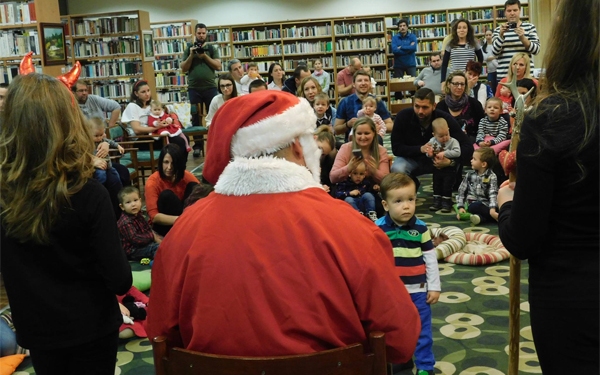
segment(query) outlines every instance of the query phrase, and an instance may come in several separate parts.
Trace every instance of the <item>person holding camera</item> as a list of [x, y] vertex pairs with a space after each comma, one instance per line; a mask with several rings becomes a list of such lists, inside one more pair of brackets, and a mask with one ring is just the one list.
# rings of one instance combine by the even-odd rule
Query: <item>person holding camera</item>
[[[212, 100], [218, 93], [215, 80], [215, 71], [222, 69], [218, 47], [206, 43], [207, 33], [207, 26], [201, 22], [195, 25], [195, 39], [194, 43], [188, 43], [183, 56], [183, 60], [181, 67], [182, 72], [188, 74], [188, 95], [191, 105], [196, 105], [197, 109], [196, 114], [192, 113], [192, 126], [201, 126], [200, 115], [203, 105], [207, 112]], [[200, 156], [200, 146], [201, 142], [195, 142], [194, 147], [194, 156]]]
[[507, 22], [499, 25], [493, 32], [492, 54], [497, 57], [497, 80], [499, 81], [506, 76], [511, 68], [510, 61], [516, 53], [523, 52], [530, 56], [530, 71], [534, 67], [532, 55], [537, 55], [540, 51], [540, 43], [535, 26], [528, 22], [520, 22], [521, 4], [519, 0], [507, 0], [505, 3], [505, 15]]

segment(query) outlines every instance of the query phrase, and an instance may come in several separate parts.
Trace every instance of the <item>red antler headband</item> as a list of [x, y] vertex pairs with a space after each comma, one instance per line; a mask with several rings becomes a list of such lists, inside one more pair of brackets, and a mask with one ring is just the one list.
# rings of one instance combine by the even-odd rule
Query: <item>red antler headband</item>
[[[81, 65], [78, 60], [74, 65], [72, 69], [68, 72], [57, 77], [57, 79], [65, 84], [69, 90], [75, 83], [78, 79], [81, 73]], [[23, 58], [20, 64], [19, 69], [19, 74], [24, 75], [35, 72], [35, 68], [32, 60], [33, 52], [29, 51]]]

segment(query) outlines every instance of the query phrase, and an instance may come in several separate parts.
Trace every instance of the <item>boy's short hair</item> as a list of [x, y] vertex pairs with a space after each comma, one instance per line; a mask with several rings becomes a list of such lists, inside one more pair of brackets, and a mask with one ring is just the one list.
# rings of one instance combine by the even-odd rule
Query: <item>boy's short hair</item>
[[362, 100], [363, 107], [368, 103], [370, 102], [371, 103], [375, 106], [377, 106], [377, 101], [374, 97], [370, 96], [367, 96], [366, 98]]
[[495, 164], [497, 160], [497, 158], [494, 150], [490, 147], [483, 147], [478, 149], [477, 149], [473, 152], [475, 153], [479, 153], [481, 162], [483, 162], [487, 163], [487, 169], [492, 169]]
[[127, 195], [134, 193], [138, 194], [138, 198], [140, 195], [140, 193], [138, 189], [134, 186], [125, 186], [119, 191], [117, 195], [119, 203], [123, 205], [124, 197]]
[[522, 79], [517, 81], [517, 87], [521, 87], [527, 89], [528, 91], [533, 88], [532, 92], [531, 93], [529, 98], [534, 99], [536, 95], [537, 87], [535, 83], [532, 79], [528, 78], [524, 78]]
[[448, 124], [446, 120], [442, 117], [438, 117], [432, 121], [432, 128], [433, 132], [436, 132], [438, 130], [443, 126], [443, 127], [448, 128]]
[[255, 91], [253, 90], [259, 87], [263, 87], [266, 89], [268, 89], [268, 87], [266, 83], [261, 79], [256, 79], [250, 82], [248, 87], [250, 92]]
[[415, 194], [417, 191], [417, 187], [415, 181], [411, 177], [406, 174], [402, 173], [391, 173], [384, 177], [380, 185], [380, 193], [383, 200], [386, 200], [388, 191], [389, 191], [409, 186], [411, 185], [415, 187]]
[[185, 199], [184, 204], [184, 208], [189, 206], [199, 200], [208, 196], [214, 189], [213, 185], [201, 183], [194, 186], [189, 196]]
[[329, 106], [329, 97], [327, 93], [322, 92], [317, 94], [316, 94], [314, 98], [314, 103], [316, 103], [318, 101], [326, 101]]
[[248, 68], [249, 68], [253, 67], [258, 69], [258, 64], [255, 62], [252, 62], [248, 63], [247, 69]]
[[498, 97], [493, 96], [493, 97], [488, 98], [486, 101], [486, 107], [489, 102], [495, 102], [499, 104], [501, 109], [503, 105], [503, 104], [502, 100]]

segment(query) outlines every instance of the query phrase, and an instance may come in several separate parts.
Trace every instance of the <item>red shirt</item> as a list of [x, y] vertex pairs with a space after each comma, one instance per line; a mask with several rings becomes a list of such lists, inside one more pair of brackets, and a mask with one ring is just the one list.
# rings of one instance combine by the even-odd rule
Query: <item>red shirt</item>
[[[353, 85], [353, 75], [350, 71], [349, 67], [347, 67], [337, 73], [336, 83], [338, 86], [342, 85], [346, 86]], [[351, 91], [347, 96], [355, 93], [355, 91], [354, 86]]]

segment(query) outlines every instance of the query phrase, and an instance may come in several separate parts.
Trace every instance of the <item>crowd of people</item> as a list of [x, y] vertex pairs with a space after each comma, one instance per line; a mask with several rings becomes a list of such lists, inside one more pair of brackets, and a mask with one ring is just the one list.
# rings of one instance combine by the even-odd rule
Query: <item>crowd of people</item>
[[[399, 20], [391, 43], [395, 76], [414, 76], [415, 92], [398, 94], [412, 97], [412, 105], [393, 116], [372, 91], [372, 77], [356, 56], [334, 78], [320, 59], [298, 65], [287, 79], [280, 63], [273, 63], [263, 78], [256, 63], [230, 59], [227, 72], [215, 78], [221, 62], [218, 49], [206, 42], [207, 26], [197, 23], [194, 42], [186, 45], [181, 70], [189, 76], [189, 99], [195, 107], [194, 125], [202, 124], [201, 113], [209, 132], [202, 181], [185, 169], [189, 151], [196, 155], [199, 147], [182, 133], [176, 115], [168, 113], [143, 79], [133, 83], [130, 101], [122, 112], [119, 103], [90, 94], [84, 80], [65, 86], [64, 81], [38, 73], [24, 74], [0, 90], [0, 187], [2, 258], [1, 269], [12, 310], [19, 345], [29, 349], [36, 373], [77, 373], [83, 366], [96, 374], [113, 374], [122, 312], [116, 298], [128, 291], [132, 283], [129, 260], [154, 259], [147, 328], [150, 337], [164, 335], [172, 345], [216, 354], [262, 356], [308, 353], [366, 341], [370, 331], [386, 333], [387, 360], [401, 365], [413, 359], [418, 375], [434, 374], [431, 310], [442, 290], [434, 247], [427, 225], [414, 215], [421, 174], [433, 174], [433, 211], [456, 212], [456, 219], [478, 224], [498, 222], [503, 243], [513, 255], [530, 261], [531, 326], [543, 373], [561, 375], [577, 365], [586, 374], [598, 371], [598, 63], [598, 0], [583, 0], [586, 6], [560, 1], [545, 61], [545, 77], [539, 82], [531, 77], [532, 57], [541, 51], [535, 25], [520, 20], [520, 1], [505, 1], [506, 21], [486, 32], [483, 44], [476, 40], [469, 20], [454, 21], [444, 52], [430, 55], [430, 66], [416, 74], [417, 40], [407, 20]], [[114, 126], [120, 120], [130, 137], [167, 134], [168, 143], [156, 139], [154, 147], [161, 150], [156, 170], [147, 180], [142, 190], [132, 187], [128, 170], [108, 158], [110, 148], [122, 154], [122, 146], [105, 137], [106, 126]], [[508, 147], [515, 124], [514, 92], [503, 88], [513, 82], [521, 95], [528, 93], [517, 152], [518, 182], [501, 185], [507, 178], [496, 156]], [[576, 21], [579, 44], [560, 31]], [[57, 352], [67, 350], [75, 354], [56, 362]], [[571, 286], [583, 279], [589, 287], [575, 291]], [[341, 100], [334, 104], [328, 94], [335, 88]], [[353, 228], [340, 237], [336, 227]], [[484, 65], [487, 69], [487, 82], [480, 81]], [[391, 151], [382, 144], [389, 133]], [[46, 314], [35, 314], [42, 305]]]

